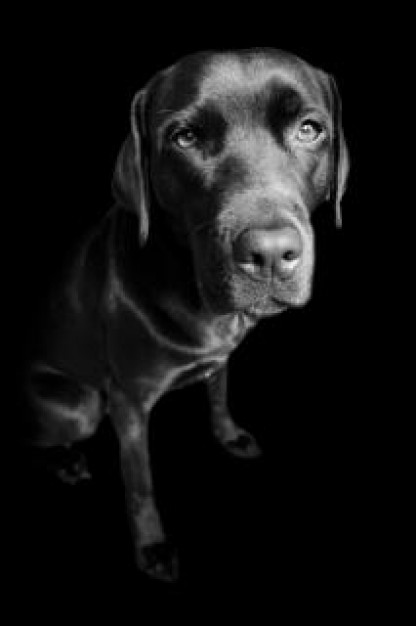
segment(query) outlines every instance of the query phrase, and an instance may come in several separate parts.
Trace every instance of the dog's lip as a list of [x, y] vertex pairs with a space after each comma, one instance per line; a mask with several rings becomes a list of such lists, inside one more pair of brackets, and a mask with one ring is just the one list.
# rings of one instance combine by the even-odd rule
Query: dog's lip
[[274, 296], [270, 296], [270, 298], [274, 304], [279, 305], [277, 306], [282, 307], [286, 308], [289, 307], [291, 303], [287, 300], [285, 300], [278, 298]]
[[282, 312], [290, 306], [290, 303], [279, 299], [272, 296], [269, 301], [271, 300], [275, 309], [273, 310], [263, 305], [258, 303], [253, 305], [246, 310], [245, 309], [245, 314], [251, 321], [255, 323], [265, 317], [273, 316], [281, 312]]
[[274, 295], [279, 288], [284, 288], [284, 284], [287, 283], [287, 279], [280, 280], [278, 285], [271, 280], [267, 280], [263, 277], [246, 273], [236, 262], [234, 265], [234, 271], [246, 280], [255, 282], [258, 285], [263, 285], [264, 291], [268, 292], [267, 298], [275, 305], [282, 309], [288, 308], [292, 305], [291, 301], [283, 296], [278, 296]]

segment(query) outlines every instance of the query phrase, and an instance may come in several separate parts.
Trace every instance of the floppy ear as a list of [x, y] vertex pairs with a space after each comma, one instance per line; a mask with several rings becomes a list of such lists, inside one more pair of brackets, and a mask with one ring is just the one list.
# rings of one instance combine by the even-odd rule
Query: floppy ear
[[346, 186], [349, 169], [349, 157], [344, 135], [342, 124], [341, 105], [341, 100], [336, 83], [333, 77], [329, 75], [329, 81], [331, 96], [331, 100], [333, 124], [332, 157], [332, 169], [331, 186], [329, 196], [330, 202], [334, 205], [336, 218], [336, 224], [339, 229], [342, 225], [341, 202]]
[[130, 111], [130, 133], [123, 145], [118, 156], [112, 182], [113, 196], [124, 206], [137, 214], [139, 221], [139, 239], [141, 246], [147, 242], [149, 228], [149, 198], [147, 157], [144, 145], [145, 140], [144, 105], [146, 90], [144, 89], [134, 95]]

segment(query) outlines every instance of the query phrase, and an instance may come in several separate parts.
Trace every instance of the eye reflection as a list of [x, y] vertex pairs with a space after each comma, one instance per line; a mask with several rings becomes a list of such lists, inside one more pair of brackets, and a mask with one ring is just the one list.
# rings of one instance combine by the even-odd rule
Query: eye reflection
[[323, 132], [323, 128], [321, 124], [314, 120], [304, 120], [301, 124], [297, 131], [296, 138], [299, 142], [306, 143], [311, 143], [317, 140], [321, 136]]
[[171, 136], [171, 141], [175, 144], [182, 149], [187, 149], [194, 146], [197, 143], [198, 139], [196, 132], [192, 128], [188, 127], [183, 127], [173, 132]]

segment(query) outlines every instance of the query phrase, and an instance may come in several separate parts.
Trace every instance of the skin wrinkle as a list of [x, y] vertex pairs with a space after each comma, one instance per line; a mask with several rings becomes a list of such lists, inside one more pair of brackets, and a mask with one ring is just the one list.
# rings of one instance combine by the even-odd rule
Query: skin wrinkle
[[[217, 349], [224, 351], [223, 338], [218, 333], [215, 326], [210, 326], [205, 329], [205, 339], [201, 345], [187, 346], [182, 343], [174, 342], [163, 331], [159, 331], [149, 315], [146, 315], [144, 311], [138, 308], [125, 292], [121, 284], [117, 275], [113, 271], [112, 280], [112, 301], [116, 302], [121, 301], [137, 319], [153, 339], [160, 345], [174, 352], [179, 352], [193, 357], [197, 356], [202, 357], [213, 352]], [[169, 301], [170, 313], [177, 322], [185, 327], [193, 327], [201, 325], [199, 319], [190, 315], [189, 311], [178, 304], [176, 309], [172, 305], [172, 301]], [[227, 323], [227, 327], [232, 326], [235, 315], [231, 315], [230, 321]], [[230, 336], [229, 331], [225, 335]]]

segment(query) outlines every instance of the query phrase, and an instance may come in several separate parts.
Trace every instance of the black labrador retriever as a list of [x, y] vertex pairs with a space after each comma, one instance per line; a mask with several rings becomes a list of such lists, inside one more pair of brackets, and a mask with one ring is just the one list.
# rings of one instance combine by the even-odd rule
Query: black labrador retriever
[[[317, 205], [331, 202], [340, 224], [340, 203], [347, 179], [348, 159], [341, 123], [340, 101], [333, 78], [291, 54], [264, 49], [196, 53], [155, 75], [134, 97], [131, 108], [131, 131], [118, 156], [113, 185], [117, 203], [83, 245], [52, 303], [42, 349], [29, 370], [28, 387], [38, 426], [36, 442], [44, 446], [65, 446], [93, 434], [103, 414], [109, 414], [118, 435], [129, 517], [132, 525], [138, 567], [157, 578], [175, 579], [177, 568], [174, 552], [168, 549], [154, 500], [147, 441], [149, 412], [160, 397], [169, 390], [205, 378], [212, 408], [212, 428], [220, 443], [237, 456], [252, 457], [259, 453], [254, 438], [231, 420], [226, 401], [226, 372], [228, 356], [258, 320], [304, 304], [309, 299], [314, 261], [314, 240], [310, 217]], [[63, 476], [71, 480], [86, 471], [79, 463]]]

